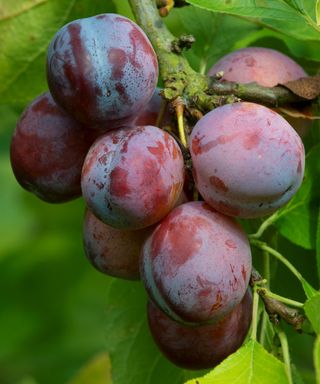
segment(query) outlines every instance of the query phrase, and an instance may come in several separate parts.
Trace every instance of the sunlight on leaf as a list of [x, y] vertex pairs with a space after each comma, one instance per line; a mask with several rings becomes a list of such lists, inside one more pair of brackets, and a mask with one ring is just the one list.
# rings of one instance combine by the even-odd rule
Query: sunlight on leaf
[[320, 0], [317, 0], [316, 5], [316, 15], [317, 25], [320, 25]]
[[255, 341], [251, 340], [237, 351], [237, 352], [231, 355], [207, 375], [203, 377], [188, 381], [186, 384], [223, 384], [227, 383], [246, 384], [284, 384], [288, 383], [284, 364], [266, 351], [260, 344]]
[[320, 384], [320, 335], [318, 335], [318, 336], [315, 343], [314, 350], [314, 363], [316, 374], [316, 383], [319, 384]]
[[319, 312], [320, 304], [320, 292], [316, 292], [318, 293], [312, 297], [304, 304], [304, 308], [305, 312], [313, 327], [313, 328], [318, 335], [320, 335], [320, 310]]
[[86, 363], [84, 367], [79, 371], [77, 375], [70, 380], [67, 384], [112, 384], [111, 373], [111, 365], [109, 357], [107, 353], [101, 353]]
[[247, 18], [255, 22], [299, 39], [308, 40], [317, 40], [319, 37], [319, 31], [320, 31], [315, 22], [312, 23], [312, 19], [308, 17], [308, 22], [306, 22], [305, 17], [294, 7], [290, 6], [287, 2], [276, 0], [264, 0], [260, 2], [253, 0], [244, 0], [232, 1], [218, 0], [214, 1], [210, 0], [188, 0], [189, 3], [208, 10], [235, 15]]

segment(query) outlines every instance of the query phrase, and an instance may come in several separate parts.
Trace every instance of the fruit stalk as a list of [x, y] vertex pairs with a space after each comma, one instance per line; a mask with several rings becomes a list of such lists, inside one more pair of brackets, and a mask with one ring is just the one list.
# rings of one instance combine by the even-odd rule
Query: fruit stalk
[[256, 102], [262, 104], [276, 106], [284, 105], [290, 103], [298, 103], [304, 100], [284, 87], [278, 86], [271, 88], [264, 87], [254, 83], [244, 85], [237, 83], [225, 81], [222, 83], [212, 78], [196, 72], [191, 68], [187, 60], [179, 54], [173, 52], [172, 45], [176, 39], [167, 28], [163, 20], [160, 16], [154, 0], [129, 0], [130, 5], [137, 22], [142, 28], [148, 36], [157, 54], [161, 76], [164, 82], [164, 86], [163, 95], [165, 99], [171, 102], [178, 97], [182, 97], [185, 103], [186, 110], [195, 109], [205, 113], [223, 104], [238, 101], [240, 97], [243, 100]]

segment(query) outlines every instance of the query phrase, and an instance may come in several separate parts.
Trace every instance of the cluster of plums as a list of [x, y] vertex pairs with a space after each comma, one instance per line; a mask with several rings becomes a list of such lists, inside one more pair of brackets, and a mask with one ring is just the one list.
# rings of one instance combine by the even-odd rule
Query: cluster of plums
[[[195, 125], [189, 138], [195, 184], [202, 199], [189, 202], [184, 193], [184, 161], [180, 147], [171, 134], [155, 126], [162, 101], [157, 88], [158, 68], [156, 55], [145, 33], [131, 20], [116, 14], [104, 14], [71, 22], [58, 31], [49, 46], [47, 60], [47, 77], [50, 90], [33, 101], [22, 114], [13, 136], [11, 147], [11, 161], [14, 174], [21, 185], [45, 201], [53, 203], [64, 202], [82, 195], [87, 205], [84, 223], [84, 247], [88, 259], [100, 272], [127, 279], [142, 279], [150, 298], [148, 316], [151, 333], [162, 352], [173, 362], [182, 367], [194, 369], [214, 367], [242, 344], [250, 326], [252, 298], [248, 285], [251, 272], [251, 254], [247, 236], [234, 217], [252, 218], [270, 214], [286, 203], [300, 187], [304, 171], [304, 148], [300, 137], [284, 118], [272, 110], [257, 104], [242, 102], [219, 107], [208, 113]], [[246, 48], [230, 54], [217, 63], [210, 71], [210, 75], [223, 71], [222, 81], [257, 82], [268, 87], [305, 76], [303, 69], [281, 53], [266, 48]]]

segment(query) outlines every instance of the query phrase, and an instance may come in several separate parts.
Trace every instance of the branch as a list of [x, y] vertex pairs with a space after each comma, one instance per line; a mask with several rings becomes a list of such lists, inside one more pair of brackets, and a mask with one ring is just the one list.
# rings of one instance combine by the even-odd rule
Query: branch
[[183, 99], [185, 110], [191, 115], [196, 115], [195, 110], [205, 113], [221, 105], [228, 103], [236, 102], [240, 100], [251, 101], [272, 106], [278, 106], [290, 103], [296, 103], [305, 100], [297, 96], [288, 89], [280, 86], [272, 88], [268, 88], [260, 86], [254, 83], [248, 84], [241, 84], [230, 82], [222, 82], [215, 79], [200, 74], [192, 69], [187, 60], [173, 49], [176, 45], [177, 40], [167, 28], [159, 14], [155, 0], [129, 0], [133, 13], [138, 23], [148, 36], [157, 54], [161, 77], [164, 83], [164, 87], [162, 95], [169, 103], [178, 98]]
[[278, 325], [281, 319], [292, 326], [298, 333], [304, 332], [310, 334], [314, 333], [307, 318], [296, 308], [292, 308], [285, 304], [293, 305], [300, 308], [303, 306], [301, 303], [288, 299], [272, 293], [266, 287], [266, 283], [267, 283], [255, 269], [253, 269], [250, 281], [250, 286], [258, 293], [264, 304], [267, 313], [271, 322]]
[[288, 89], [280, 85], [271, 88], [262, 86], [254, 82], [253, 83], [241, 84], [234, 82], [221, 81], [211, 78], [209, 85], [209, 92], [218, 95], [233, 95], [245, 101], [260, 102], [258, 103], [276, 107], [280, 105], [305, 102], [307, 101], [305, 99], [293, 93]]

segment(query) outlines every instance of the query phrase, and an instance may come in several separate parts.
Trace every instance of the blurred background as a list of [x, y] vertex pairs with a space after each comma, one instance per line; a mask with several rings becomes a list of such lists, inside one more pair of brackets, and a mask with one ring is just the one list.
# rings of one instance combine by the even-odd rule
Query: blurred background
[[[127, 335], [131, 335], [144, 317], [145, 296], [139, 285], [134, 283], [130, 292], [129, 283], [118, 283], [94, 270], [85, 258], [82, 246], [82, 223], [85, 208], [81, 198], [67, 204], [51, 205], [43, 202], [21, 188], [16, 181], [10, 168], [9, 151], [11, 136], [22, 110], [37, 95], [46, 90], [45, 69], [45, 54], [47, 45], [55, 32], [69, 20], [105, 12], [119, 12], [130, 17], [127, 0], [106, 1], [94, 0], [0, 0], [0, 306], [0, 384], [52, 384], [67, 383], [86, 364], [106, 350], [113, 349], [116, 370], [124, 373], [117, 383], [124, 382], [129, 369], [123, 365], [131, 361], [131, 373], [144, 360], [145, 369], [149, 367], [148, 357], [158, 360], [157, 368], [162, 375], [162, 382], [173, 383], [172, 377], [178, 378], [175, 382], [180, 383], [185, 375], [161, 358], [148, 337], [143, 335], [135, 336], [137, 353], [123, 357], [123, 351], [129, 351]], [[194, 68], [203, 71], [227, 52], [249, 45], [271, 47], [295, 57], [311, 75], [317, 72], [320, 60], [319, 42], [312, 41], [305, 43], [246, 21], [229, 16], [215, 15], [189, 7], [172, 13], [167, 20], [169, 27], [177, 34], [186, 31], [197, 36], [197, 43], [187, 56]], [[313, 338], [306, 336], [301, 336], [288, 329], [294, 361], [307, 384], [314, 382], [312, 359]], [[318, 288], [314, 251], [304, 249], [281, 238], [278, 246], [301, 271], [310, 282]], [[279, 267], [275, 276], [274, 289], [277, 293], [290, 296], [297, 300], [303, 300], [303, 292], [287, 271]], [[128, 318], [127, 323], [109, 309], [116, 306], [119, 301]], [[319, 131], [313, 131], [306, 139], [307, 147], [319, 142]], [[86, 383], [101, 383], [89, 379]], [[139, 383], [146, 383], [141, 375]], [[194, 23], [195, 18], [203, 23]], [[149, 373], [150, 382], [155, 383]]]
[[0, 110], [0, 266], [0, 384], [65, 383], [87, 361], [105, 349], [105, 307], [107, 278], [94, 270], [85, 258], [82, 246], [82, 223], [84, 208], [82, 200], [78, 199], [68, 204], [54, 205], [46, 204], [19, 187], [12, 173], [9, 160], [9, 147], [11, 134], [21, 110], [2, 106]]

